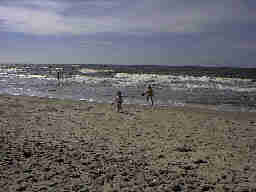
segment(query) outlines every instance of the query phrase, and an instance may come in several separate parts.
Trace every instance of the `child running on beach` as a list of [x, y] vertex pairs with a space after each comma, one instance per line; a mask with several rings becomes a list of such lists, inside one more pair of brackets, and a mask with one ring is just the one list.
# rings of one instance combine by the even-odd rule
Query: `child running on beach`
[[146, 95], [146, 100], [149, 101], [150, 99], [152, 107], [154, 104], [154, 100], [153, 99], [154, 93], [152, 88], [151, 85], [148, 85], [148, 86], [147, 90], [143, 93], [142, 94], [143, 96]]
[[121, 91], [118, 91], [117, 94], [114, 99], [114, 102], [116, 106], [117, 112], [121, 112], [122, 111], [122, 107], [123, 99]]

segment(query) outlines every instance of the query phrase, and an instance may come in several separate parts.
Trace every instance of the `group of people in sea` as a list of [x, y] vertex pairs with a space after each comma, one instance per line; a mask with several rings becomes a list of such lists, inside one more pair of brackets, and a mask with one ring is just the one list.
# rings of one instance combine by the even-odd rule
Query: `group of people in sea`
[[[118, 112], [122, 112], [123, 96], [121, 91], [118, 91], [114, 99], [113, 105], [114, 103], [116, 106], [117, 113]], [[145, 96], [146, 96], [147, 103], [148, 102], [150, 101], [152, 106], [154, 105], [154, 99], [153, 101], [154, 93], [151, 85], [148, 85], [147, 89], [140, 95]]]
[[[123, 96], [121, 91], [117, 91], [115, 98], [114, 97], [114, 101], [115, 102], [111, 103], [116, 105], [116, 107], [117, 112], [122, 112]], [[154, 93], [151, 85], [148, 85], [147, 89], [140, 95], [142, 96], [146, 96], [147, 103], [148, 102], [150, 101], [152, 106], [154, 105], [154, 99], [153, 101]], [[61, 70], [57, 71], [56, 76], [56, 77], [58, 81], [58, 85], [60, 85], [60, 82], [63, 78], [64, 80], [64, 75], [63, 71], [59, 71]]]

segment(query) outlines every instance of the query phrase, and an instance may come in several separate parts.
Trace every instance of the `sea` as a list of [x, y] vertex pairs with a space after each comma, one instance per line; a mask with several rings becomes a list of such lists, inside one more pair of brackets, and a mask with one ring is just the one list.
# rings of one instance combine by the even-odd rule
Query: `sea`
[[[239, 111], [256, 112], [256, 68], [207, 67], [199, 66], [182, 66], [182, 67], [151, 65], [115, 65], [93, 64], [0, 64], [0, 94], [36, 96], [40, 97], [66, 99], [79, 100], [88, 102], [105, 103], [111, 103], [117, 91], [121, 91], [124, 97], [124, 103], [129, 104], [150, 105], [142, 94], [146, 89], [148, 85], [152, 85], [154, 92], [154, 97], [156, 106], [197, 106], [209, 108], [222, 111]], [[58, 71], [63, 74], [63, 78], [58, 80], [57, 75]]]

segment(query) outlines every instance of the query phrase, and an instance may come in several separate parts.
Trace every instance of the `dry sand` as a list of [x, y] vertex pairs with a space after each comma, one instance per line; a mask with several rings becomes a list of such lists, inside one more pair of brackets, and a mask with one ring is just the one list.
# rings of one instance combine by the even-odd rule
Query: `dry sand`
[[219, 112], [202, 108], [184, 107], [155, 107], [132, 105], [124, 105], [124, 113], [116, 113], [112, 105], [89, 103], [78, 101], [62, 100], [33, 97], [1, 95], [0, 100], [0, 191], [78, 191], [82, 192], [104, 191], [150, 191], [154, 192], [161, 191], [241, 191], [256, 192], [256, 113], [226, 112]]

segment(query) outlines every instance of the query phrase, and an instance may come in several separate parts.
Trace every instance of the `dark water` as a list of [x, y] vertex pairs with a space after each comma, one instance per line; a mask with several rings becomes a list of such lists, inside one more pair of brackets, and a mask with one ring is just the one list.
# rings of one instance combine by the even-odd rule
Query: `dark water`
[[[147, 104], [144, 97], [140, 96], [148, 84], [154, 86], [156, 105], [186, 105], [190, 104], [213, 105], [216, 110], [256, 111], [256, 69], [226, 68], [188, 67], [145, 66], [129, 66], [107, 65], [49, 65], [45, 64], [39, 65], [29, 65], [17, 64], [15, 65], [0, 65], [0, 93], [6, 93], [14, 95], [25, 95], [64, 99], [85, 100], [93, 102], [100, 102], [110, 103], [117, 90], [121, 90], [125, 96], [125, 103], [142, 104]], [[63, 71], [64, 79], [59, 84], [56, 77], [57, 71]]]

